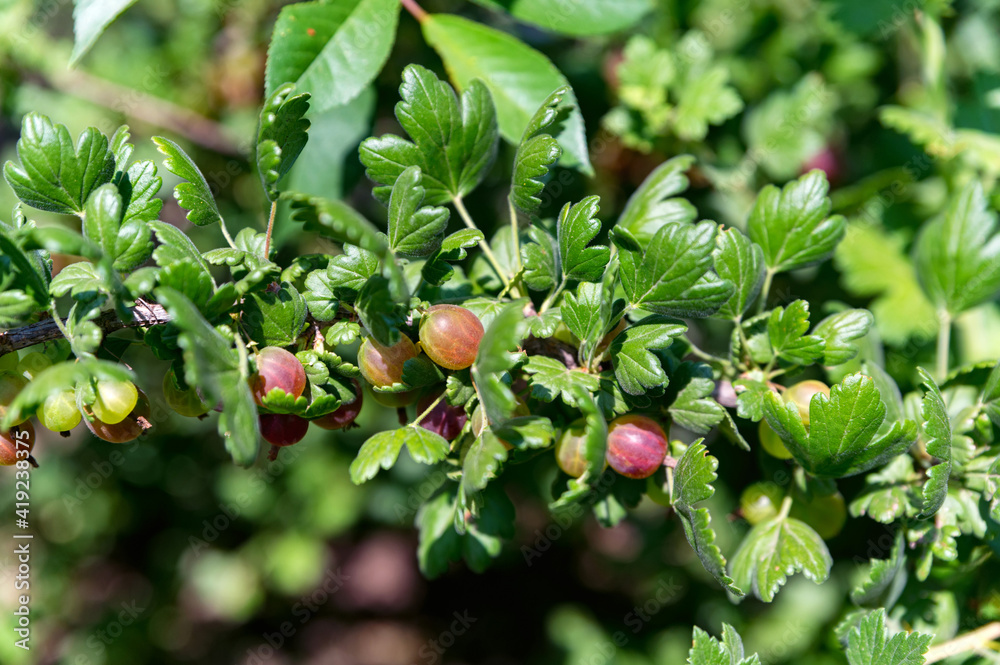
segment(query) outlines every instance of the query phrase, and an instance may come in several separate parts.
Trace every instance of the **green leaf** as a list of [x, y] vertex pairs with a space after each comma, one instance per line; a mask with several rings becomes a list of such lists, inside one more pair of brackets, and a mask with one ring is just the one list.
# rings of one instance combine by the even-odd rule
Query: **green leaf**
[[29, 229], [25, 232], [25, 249], [43, 249], [51, 253], [59, 253], [80, 256], [93, 260], [101, 259], [101, 253], [99, 248], [78, 233], [65, 228], [52, 226], [41, 228], [36, 227]]
[[678, 136], [682, 139], [690, 141], [702, 141], [707, 134], [709, 124], [718, 125], [739, 112], [743, 107], [743, 103], [735, 89], [728, 84], [730, 67], [720, 64], [709, 67], [706, 71], [690, 71], [679, 88], [677, 104], [674, 113], [674, 127]]
[[425, 192], [421, 184], [421, 171], [419, 166], [409, 166], [399, 176], [394, 183], [389, 201], [388, 228], [389, 246], [392, 251], [403, 257], [415, 258], [429, 256], [440, 248], [443, 236], [448, 224], [449, 212], [446, 208], [425, 206], [421, 207]]
[[731, 282], [721, 279], [712, 272], [714, 241], [717, 228], [714, 222], [704, 221], [697, 224], [671, 223], [664, 224], [648, 244], [640, 244], [619, 227], [613, 228], [612, 239], [619, 249], [620, 273], [623, 288], [631, 304], [648, 311], [669, 316], [703, 318], [716, 312], [732, 295], [734, 288]]
[[895, 544], [889, 558], [872, 560], [867, 577], [856, 587], [851, 592], [851, 601], [860, 606], [872, 608], [884, 607], [891, 608], [895, 604], [903, 590], [907, 577], [905, 573], [905, 548], [904, 529], [899, 529], [896, 535]]
[[179, 330], [178, 343], [184, 352], [185, 381], [191, 386], [199, 388], [210, 403], [222, 402], [218, 423], [218, 432], [224, 438], [227, 450], [238, 465], [248, 467], [256, 461], [260, 447], [260, 437], [258, 412], [247, 382], [249, 371], [244, 349], [240, 347], [234, 350], [231, 343], [206, 321], [190, 301], [181, 292], [162, 286], [155, 291], [158, 300], [171, 314], [172, 322]]
[[866, 336], [874, 323], [874, 318], [869, 311], [862, 309], [848, 309], [826, 317], [812, 330], [812, 336], [818, 337], [824, 340], [824, 347], [822, 364], [829, 366], [844, 364], [858, 355], [860, 348], [858, 341]]
[[924, 656], [934, 636], [918, 633], [898, 633], [887, 639], [885, 623], [885, 610], [880, 608], [869, 614], [850, 632], [846, 653], [849, 665], [924, 665]]
[[506, 10], [517, 19], [563, 34], [575, 36], [588, 36], [614, 33], [634, 25], [652, 9], [650, 0], [594, 0], [584, 3], [566, 3], [559, 0], [474, 0], [487, 7]]
[[654, 315], [647, 317], [627, 328], [615, 337], [610, 346], [610, 355], [617, 380], [623, 390], [630, 395], [643, 395], [651, 388], [665, 387], [669, 382], [659, 360], [650, 350], [663, 350], [670, 346], [675, 339], [688, 331], [686, 326], [668, 318]]
[[599, 196], [590, 196], [571, 206], [567, 203], [560, 213], [557, 224], [557, 233], [563, 278], [584, 281], [596, 282], [600, 280], [610, 260], [610, 249], [604, 245], [587, 246], [601, 230], [601, 222], [594, 218], [599, 210]]
[[430, 578], [436, 577], [447, 571], [449, 562], [464, 557], [471, 569], [482, 573], [492, 558], [500, 554], [504, 540], [513, 537], [514, 507], [502, 489], [487, 488], [482, 494], [481, 506], [475, 519], [464, 525], [464, 532], [460, 534], [455, 529], [458, 511], [463, 510], [459, 504], [458, 485], [451, 485], [430, 499], [418, 511], [416, 521], [420, 534], [420, 541], [417, 552], [419, 565], [422, 573]]
[[350, 244], [344, 244], [344, 254], [335, 256], [331, 259], [327, 269], [329, 280], [335, 296], [349, 303], [355, 302], [362, 288], [368, 283], [369, 279], [378, 273], [379, 267], [379, 259], [374, 253]]
[[463, 458], [461, 486], [463, 491], [468, 497], [480, 490], [484, 489], [490, 481], [496, 477], [501, 465], [508, 458], [508, 452], [501, 439], [487, 427], [473, 443]]
[[696, 161], [692, 155], [679, 155], [666, 161], [649, 174], [640, 186], [629, 199], [617, 225], [627, 231], [640, 242], [649, 242], [664, 225], [673, 222], [685, 223], [694, 221], [697, 213], [693, 205], [686, 200], [675, 195], [688, 189], [689, 181], [685, 174]]
[[409, 65], [404, 70], [400, 92], [401, 100], [396, 106], [396, 117], [413, 142], [391, 134], [366, 139], [360, 147], [360, 157], [369, 178], [381, 185], [374, 190], [375, 197], [385, 201], [396, 180], [408, 166], [419, 166], [423, 175], [422, 183], [426, 190], [425, 204], [434, 205], [463, 197], [477, 187], [485, 176], [496, 154], [497, 144], [496, 112], [488, 88], [479, 80], [468, 81], [460, 103], [450, 85], [438, 79], [434, 73], [418, 65]]
[[736, 585], [745, 590], [752, 590], [755, 595], [765, 602], [771, 602], [779, 589], [787, 580], [787, 576], [800, 572], [807, 578], [818, 584], [827, 580], [833, 561], [822, 538], [808, 525], [796, 519], [780, 515], [755, 525], [744, 539], [733, 558], [731, 566], [731, 574]]
[[165, 267], [173, 263], [186, 260], [194, 263], [211, 279], [211, 274], [207, 263], [191, 240], [180, 230], [176, 227], [161, 221], [153, 221], [149, 224], [160, 243], [153, 253], [153, 257], [158, 266]]
[[600, 388], [600, 380], [598, 376], [581, 371], [570, 369], [560, 361], [546, 356], [531, 356], [523, 370], [530, 375], [531, 396], [535, 398], [549, 403], [559, 397], [567, 404], [571, 406], [576, 406], [575, 391], [581, 388], [588, 393], [595, 393]]
[[[36, 252], [27, 251], [21, 246], [25, 244], [21, 228], [15, 231], [0, 222], [0, 278], [4, 287], [15, 286], [21, 287], [27, 296], [31, 297], [39, 308], [47, 308], [49, 303], [50, 279], [50, 267], [40, 260]], [[14, 296], [8, 302], [8, 307], [20, 308], [21, 296]], [[3, 275], [9, 268], [13, 268], [11, 276]]]
[[571, 89], [564, 86], [552, 92], [542, 103], [527, 124], [517, 148], [515, 155], [509, 199], [515, 207], [528, 214], [536, 214], [541, 205], [539, 195], [544, 188], [543, 179], [562, 154], [562, 149], [556, 139], [542, 130], [555, 129], [560, 118], [567, 111], [562, 103]]
[[471, 375], [479, 393], [488, 423], [496, 424], [501, 423], [506, 420], [516, 407], [517, 403], [513, 392], [501, 379], [501, 375], [510, 370], [518, 359], [511, 353], [521, 342], [527, 324], [523, 315], [523, 302], [516, 301], [506, 305], [487, 326], [485, 333], [480, 343], [476, 359], [471, 369]]
[[318, 113], [314, 110], [307, 115], [310, 121], [309, 140], [296, 161], [285, 182], [285, 188], [299, 192], [334, 199], [344, 196], [344, 189], [349, 185], [346, 181], [347, 169], [356, 167], [358, 144], [369, 136], [376, 103], [376, 94], [373, 86], [368, 86], [355, 98], [346, 104]]
[[944, 213], [924, 226], [916, 243], [915, 254], [916, 271], [922, 286], [932, 302], [940, 309], [944, 309], [954, 316], [994, 296], [1000, 287], [1000, 236], [997, 232], [997, 219], [995, 214], [987, 209], [987, 201], [981, 185], [977, 182], [972, 182], [953, 198]]
[[762, 373], [758, 372], [759, 378], [748, 377], [739, 379], [732, 383], [737, 392], [737, 415], [742, 418], [758, 422], [764, 417], [764, 402], [766, 394], [772, 391], [764, 381]]
[[205, 178], [193, 161], [175, 142], [162, 137], [151, 138], [161, 153], [165, 156], [164, 165], [167, 170], [185, 181], [177, 185], [174, 190], [174, 196], [180, 206], [188, 211], [187, 219], [199, 227], [221, 222], [222, 217], [210, 188]]
[[278, 16], [269, 48], [265, 77], [266, 96], [271, 96], [283, 83], [294, 82], [297, 89], [312, 94], [313, 110], [318, 113], [349, 102], [361, 93], [375, 78], [387, 60], [394, 42], [400, 6], [395, 0], [345, 0], [341, 2], [303, 2], [285, 6]]
[[125, 11], [134, 4], [136, 0], [76, 0], [74, 4], [73, 18], [74, 22], [74, 45], [69, 64], [73, 68], [92, 47], [104, 31]]
[[75, 147], [65, 125], [55, 125], [45, 116], [32, 112], [24, 116], [20, 137], [17, 142], [17, 151], [21, 164], [17, 165], [9, 161], [4, 165], [4, 177], [19, 199], [28, 205], [43, 210], [66, 214], [79, 214], [83, 212], [85, 203], [96, 188], [111, 181], [115, 171], [115, 156], [109, 149], [108, 139], [94, 128], [88, 128], [80, 136]]
[[715, 491], [711, 484], [717, 479], [718, 460], [708, 454], [704, 442], [700, 439], [687, 448], [673, 472], [673, 482], [670, 500], [682, 523], [686, 537], [707, 571], [711, 573], [722, 586], [736, 596], [742, 596], [743, 592], [726, 573], [726, 560], [715, 543], [716, 535], [711, 526], [711, 515], [707, 508], [694, 508], [696, 504], [711, 498]]
[[749, 306], [757, 297], [761, 290], [765, 271], [763, 249], [736, 228], [722, 229], [716, 238], [716, 247], [713, 253], [715, 271], [720, 277], [733, 283], [735, 288], [733, 294], [714, 316], [739, 321]]
[[491, 428], [492, 432], [500, 439], [519, 450], [547, 448], [554, 443], [554, 429], [550, 419], [542, 416], [520, 416], [508, 420]]
[[721, 642], [696, 626], [693, 631], [692, 644], [687, 661], [689, 665], [760, 665], [760, 660], [757, 653], [745, 658], [742, 640], [736, 631], [730, 625], [723, 623], [723, 638]]
[[562, 319], [566, 326], [581, 342], [581, 346], [590, 342], [595, 342], [604, 336], [604, 330], [608, 322], [606, 318], [607, 313], [602, 311], [602, 305], [604, 301], [604, 291], [601, 284], [588, 282], [583, 282], [578, 285], [575, 293], [567, 292], [563, 298], [560, 310]]
[[350, 467], [350, 478], [354, 484], [361, 484], [374, 477], [380, 469], [390, 469], [394, 464], [404, 444], [415, 461], [425, 464], [433, 464], [444, 458], [449, 450], [449, 443], [440, 435], [418, 426], [408, 426], [397, 429], [379, 432], [368, 439], [362, 446]]
[[561, 278], [562, 271], [561, 260], [557, 240], [547, 231], [539, 226], [531, 226], [525, 233], [531, 242], [523, 242], [521, 246], [521, 258], [523, 269], [522, 278], [526, 286], [533, 290], [549, 290], [555, 287]]
[[817, 169], [787, 184], [781, 190], [772, 185], [765, 186], [758, 195], [748, 221], [748, 236], [763, 249], [766, 263], [770, 272], [781, 272], [796, 269], [822, 261], [830, 256], [844, 235], [846, 224], [841, 215], [829, 216], [831, 203], [827, 195], [829, 187], [825, 174]]
[[93, 358], [79, 358], [74, 361], [54, 364], [35, 375], [25, 388], [21, 390], [7, 407], [5, 415], [0, 422], [0, 426], [5, 432], [17, 421], [35, 413], [37, 409], [50, 395], [66, 390], [72, 390], [79, 384], [100, 380], [135, 381], [136, 377], [132, 371], [123, 365]]
[[880, 336], [886, 344], [903, 345], [910, 337], [925, 334], [925, 322], [934, 318], [936, 314], [934, 306], [926, 297], [918, 281], [913, 263], [906, 249], [907, 239], [900, 233], [890, 234], [879, 225], [866, 223], [853, 223], [848, 225], [844, 241], [839, 244], [833, 260], [841, 276], [841, 281], [847, 291], [856, 296], [874, 297], [868, 304]]
[[164, 202], [156, 197], [162, 185], [162, 179], [157, 174], [157, 168], [153, 162], [148, 160], [134, 163], [125, 171], [119, 173], [116, 177], [116, 184], [121, 195], [125, 210], [122, 217], [122, 226], [134, 221], [148, 222], [157, 219]]
[[912, 459], [907, 456], [899, 456], [877, 473], [869, 474], [865, 480], [865, 486], [862, 491], [849, 505], [851, 515], [855, 517], [866, 515], [878, 522], [889, 525], [901, 517], [911, 517], [917, 514], [923, 502], [913, 495], [913, 484], [920, 478], [914, 471]]
[[247, 335], [261, 346], [289, 346], [295, 342], [305, 325], [307, 310], [306, 302], [295, 287], [284, 282], [277, 291], [268, 290], [263, 292], [250, 294], [244, 300], [241, 321]]
[[674, 423], [698, 434], [704, 434], [722, 421], [726, 414], [725, 410], [720, 404], [710, 397], [716, 386], [712, 370], [707, 364], [684, 362], [679, 364], [671, 374], [667, 398], [674, 397], [669, 410]]
[[85, 237], [102, 249], [104, 255], [113, 259], [116, 255], [115, 251], [122, 211], [122, 201], [117, 189], [114, 185], [108, 184], [102, 186], [95, 190], [87, 201], [84, 209], [83, 230]]
[[256, 161], [262, 185], [270, 201], [276, 201], [278, 197], [277, 183], [287, 174], [307, 143], [310, 121], [304, 117], [309, 108], [309, 93], [294, 95], [295, 86], [291, 84], [282, 85], [268, 97], [260, 111], [256, 147]]
[[[420, 23], [426, 41], [438, 52], [456, 85], [467, 88], [475, 78], [483, 81], [492, 94], [501, 135], [511, 143], [519, 142], [535, 112], [554, 90], [568, 86], [568, 82], [547, 57], [510, 35], [455, 15], [432, 14]], [[570, 113], [558, 138], [563, 150], [561, 162], [588, 175], [592, 174], [582, 116], [577, 109]], [[575, 96], [569, 91], [566, 97], [566, 104], [576, 105]]]
[[455, 271], [449, 263], [464, 260], [467, 256], [467, 249], [478, 245], [484, 239], [484, 235], [479, 229], [462, 229], [449, 235], [444, 238], [439, 249], [430, 256], [421, 269], [421, 274], [426, 283], [432, 286], [439, 286], [449, 279]]
[[293, 192], [285, 192], [282, 197], [291, 200], [292, 220], [303, 223], [305, 231], [314, 232], [339, 243], [355, 245], [381, 256], [386, 252], [388, 246], [386, 238], [381, 232], [359, 213], [345, 203]]
[[843, 382], [832, 387], [829, 398], [821, 393], [814, 394], [810, 403], [810, 426], [807, 433], [795, 403], [785, 404], [776, 394], [767, 393], [764, 400], [764, 415], [769, 425], [779, 436], [798, 463], [807, 471], [819, 477], [836, 478], [858, 474], [884, 464], [907, 450], [916, 439], [916, 427], [912, 421], [897, 422], [882, 436], [875, 438], [885, 417], [886, 407], [872, 378], [859, 374], [848, 375]]
[[944, 400], [936, 383], [925, 369], [918, 367], [917, 371], [921, 379], [925, 391], [922, 402], [923, 435], [926, 452], [941, 461], [927, 470], [927, 479], [923, 488], [923, 507], [920, 517], [925, 519], [934, 515], [943, 505], [947, 496], [949, 479], [952, 468], [952, 431], [948, 413]]
[[778, 307], [771, 312], [767, 327], [769, 340], [774, 354], [782, 359], [796, 364], [809, 365], [822, 356], [824, 351], [824, 339], [813, 335], [806, 335], [809, 325], [809, 314], [808, 303], [803, 300], [796, 300], [786, 308]]
[[374, 337], [378, 342], [386, 346], [392, 346], [399, 341], [399, 329], [404, 322], [397, 306], [390, 294], [388, 280], [381, 275], [374, 275], [367, 281], [358, 294], [355, 305], [360, 322]]
[[0, 327], [14, 327], [28, 320], [38, 308], [38, 304], [34, 298], [21, 290], [8, 289], [0, 293]]

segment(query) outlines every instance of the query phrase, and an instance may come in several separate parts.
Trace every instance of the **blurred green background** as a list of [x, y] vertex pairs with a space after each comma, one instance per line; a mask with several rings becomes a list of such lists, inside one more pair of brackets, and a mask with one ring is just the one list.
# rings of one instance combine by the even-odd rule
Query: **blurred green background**
[[[336, 434], [313, 427], [305, 441], [249, 471], [232, 466], [210, 422], [167, 416], [158, 380], [142, 387], [153, 401], [154, 434], [140, 442], [113, 447], [79, 428], [67, 440], [41, 430], [35, 454], [42, 466], [32, 474], [31, 652], [13, 648], [14, 574], [12, 517], [0, 522], [0, 663], [351, 663], [355, 664], [458, 663], [676, 664], [684, 662], [693, 623], [717, 633], [723, 620], [734, 625], [765, 663], [845, 663], [831, 630], [847, 608], [847, 591], [863, 560], [887, 555], [892, 534], [868, 520], [853, 520], [829, 545], [837, 563], [829, 582], [820, 587], [796, 577], [771, 606], [750, 600], [734, 606], [699, 564], [667, 509], [647, 502], [617, 528], [601, 529], [590, 515], [569, 526], [550, 523], [543, 497], [557, 470], [551, 459], [506, 470], [505, 487], [517, 509], [517, 537], [484, 575], [456, 566], [438, 580], [424, 580], [416, 568], [415, 509], [444, 479], [407, 460], [360, 488], [349, 483], [347, 468], [360, 443], [373, 431], [394, 425], [396, 415], [367, 399], [358, 429]], [[614, 220], [631, 192], [659, 162], [686, 151], [697, 155], [690, 195], [703, 217], [739, 227], [758, 188], [820, 165], [832, 178], [835, 207], [853, 220], [848, 240], [834, 262], [777, 280], [776, 293], [810, 299], [816, 309], [838, 301], [874, 308], [890, 371], [904, 387], [913, 383], [912, 367], [931, 358], [934, 331], [920, 328], [926, 307], [906, 252], [917, 226], [941, 207], [951, 183], [975, 172], [990, 181], [1000, 172], [999, 152], [938, 149], [933, 157], [878, 117], [880, 106], [893, 104], [927, 113], [939, 122], [992, 135], [1000, 120], [1000, 2], [751, 0], [659, 1], [637, 30], [652, 40], [623, 56], [629, 34], [577, 39], [554, 36], [469, 2], [427, 0], [427, 11], [455, 12], [515, 33], [551, 58], [572, 82], [587, 123], [596, 177], [556, 170], [542, 214], [553, 216], [564, 203], [592, 193], [602, 195], [601, 219]], [[65, 0], [3, 0], [0, 4], [0, 159], [13, 159], [22, 114], [36, 109], [77, 133], [91, 124], [110, 135], [121, 122], [131, 125], [138, 158], [159, 160], [147, 137], [161, 133], [183, 143], [205, 172], [233, 233], [246, 226], [264, 229], [266, 207], [247, 157], [261, 100], [267, 44], [280, 3], [269, 0], [141, 0], [110, 28], [77, 70], [66, 69], [72, 47], [72, 3]], [[404, 13], [391, 59], [373, 86], [350, 104], [313, 118], [313, 138], [291, 177], [294, 188], [334, 198], [342, 196], [374, 219], [383, 217], [356, 158], [357, 143], [370, 134], [398, 131], [392, 112], [402, 67], [414, 61], [442, 73], [441, 61], [422, 41], [416, 21]], [[656, 122], [675, 91], [660, 83], [657, 49], [686, 54], [723, 69], [742, 104], [699, 137]], [[912, 599], [913, 623], [946, 633], [959, 630], [959, 614], [985, 620], [1000, 612], [998, 588], [976, 587], [977, 607], [963, 607], [961, 578], [929, 583], [921, 599]], [[747, 527], [734, 510], [743, 487], [779, 470], [762, 459], [760, 475], [744, 454], [720, 442], [720, 479], [712, 505], [723, 551], [730, 553]], [[993, 303], [971, 312], [959, 323], [961, 361], [1000, 357], [1000, 341], [981, 332], [1000, 317]], [[505, 146], [494, 174], [468, 204], [483, 227], [503, 210], [511, 147]], [[282, 259], [334, 247], [296, 231], [280, 212], [277, 229]], [[170, 197], [160, 217], [186, 230], [202, 249], [222, 244], [217, 228], [192, 228]], [[136, 346], [122, 355], [141, 377], [161, 377], [167, 367]], [[939, 19], [945, 41], [935, 56], [919, 21], [924, 14]], [[13, 474], [0, 474], [0, 514], [13, 515]], [[724, 348], [725, 329], [703, 325], [704, 348]], [[0, 210], [11, 210], [14, 194], [2, 187]], [[849, 500], [862, 482], [852, 478], [841, 487]], [[37, 212], [41, 224], [68, 222]], [[166, 193], [175, 183], [162, 168]]]

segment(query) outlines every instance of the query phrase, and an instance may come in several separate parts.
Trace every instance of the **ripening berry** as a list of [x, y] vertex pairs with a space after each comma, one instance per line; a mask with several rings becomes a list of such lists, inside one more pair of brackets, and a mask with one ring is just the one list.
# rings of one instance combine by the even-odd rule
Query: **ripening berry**
[[182, 390], [173, 369], [169, 369], [164, 376], [162, 389], [165, 401], [170, 408], [180, 415], [188, 417], [198, 417], [207, 413], [211, 407], [210, 403], [206, 401], [195, 387], [189, 386]]
[[740, 507], [742, 515], [752, 526], [772, 518], [777, 515], [784, 496], [784, 491], [774, 482], [757, 482], [748, 486], [742, 493], [740, 499]]
[[16, 453], [25, 450], [24, 444], [26, 443], [29, 454], [33, 448], [35, 440], [35, 431], [30, 420], [13, 427], [5, 433], [0, 434], [0, 466], [12, 466], [20, 459], [28, 459], [22, 455], [19, 459]]
[[800, 520], [812, 527], [823, 539], [831, 539], [840, 533], [846, 523], [847, 511], [843, 495], [836, 491], [831, 494], [820, 496], [813, 494], [811, 498], [807, 499], [803, 496], [795, 496], [795, 500], [790, 511], [790, 516]]
[[[28, 385], [28, 381], [22, 376], [14, 373], [7, 372], [0, 374], [0, 418], [2, 418], [7, 414], [8, 408], [21, 391]], [[15, 425], [25, 421], [30, 414], [24, 413]]]
[[777, 433], [771, 428], [765, 420], [761, 420], [758, 430], [760, 442], [765, 452], [778, 459], [786, 460], [792, 458], [792, 454], [788, 450], [784, 443]]
[[264, 440], [272, 445], [281, 447], [296, 444], [304, 438], [308, 430], [309, 421], [296, 415], [288, 414], [261, 414], [259, 418], [261, 435]]
[[460, 370], [471, 366], [475, 360], [484, 331], [484, 327], [478, 317], [469, 310], [455, 305], [442, 304], [432, 306], [421, 320], [419, 332], [421, 347], [430, 359], [443, 368], [451, 370]]
[[578, 478], [587, 470], [588, 465], [585, 455], [585, 450], [587, 437], [586, 420], [581, 418], [571, 423], [563, 433], [555, 447], [555, 453], [557, 464], [562, 471], [571, 477]]
[[343, 403], [333, 412], [312, 420], [311, 422], [323, 429], [330, 430], [338, 430], [343, 429], [353, 424], [360, 412], [363, 404], [363, 392], [360, 383], [356, 380], [352, 379], [355, 394], [354, 401], [347, 403]]
[[808, 428], [810, 421], [809, 410], [811, 399], [815, 394], [821, 393], [829, 397], [830, 393], [830, 388], [825, 383], [815, 380], [807, 380], [795, 384], [786, 389], [782, 397], [785, 402], [795, 404], [802, 418], [803, 424]]
[[95, 436], [111, 443], [127, 443], [139, 437], [152, 426], [149, 420], [150, 414], [150, 405], [145, 393], [139, 390], [136, 405], [125, 418], [114, 424], [104, 422], [95, 416], [92, 421], [84, 418], [85, 424]]
[[264, 398], [271, 389], [278, 388], [296, 398], [302, 395], [305, 389], [307, 380], [304, 368], [297, 358], [290, 352], [279, 347], [265, 347], [256, 355], [257, 371], [249, 380], [254, 399], [258, 406], [262, 406]]
[[16, 351], [12, 351], [2, 355], [0, 355], [0, 372], [6, 372], [17, 373], [17, 368], [19, 364], [19, 355]]
[[83, 417], [78, 407], [74, 390], [64, 390], [50, 394], [37, 410], [36, 415], [41, 425], [55, 432], [68, 432], [78, 425]]
[[640, 479], [649, 477], [662, 465], [667, 453], [667, 438], [661, 427], [653, 420], [647, 417], [638, 415], [627, 415], [618, 418], [610, 423], [608, 431], [607, 461], [614, 470], [629, 478]]
[[95, 385], [96, 399], [90, 407], [96, 417], [103, 422], [111, 425], [116, 424], [125, 419], [136, 405], [138, 398], [138, 389], [131, 381], [101, 380]]
[[[460, 406], [453, 406], [447, 403], [446, 399], [442, 398], [427, 415], [420, 420], [419, 425], [428, 430], [438, 434], [448, 441], [452, 441], [459, 435], [468, 419], [465, 409]], [[439, 390], [435, 392], [430, 392], [421, 397], [417, 405], [417, 415], [423, 414], [437, 398], [441, 396], [443, 391]]]
[[366, 337], [359, 348], [358, 357], [358, 365], [362, 375], [369, 384], [378, 387], [389, 387], [396, 383], [402, 383], [402, 378], [404, 362], [418, 356], [418, 350], [411, 340], [405, 335], [401, 335], [399, 341], [391, 347], [384, 346], [371, 337]]

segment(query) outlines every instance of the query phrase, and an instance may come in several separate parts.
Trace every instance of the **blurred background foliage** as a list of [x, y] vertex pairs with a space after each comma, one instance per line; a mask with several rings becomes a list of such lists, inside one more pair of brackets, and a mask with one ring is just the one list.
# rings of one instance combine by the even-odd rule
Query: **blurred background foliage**
[[[12, 647], [15, 561], [10, 546], [0, 552], [0, 663], [532, 663], [673, 665], [685, 659], [693, 623], [716, 632], [723, 620], [734, 625], [765, 663], [844, 663], [831, 629], [848, 609], [847, 592], [863, 561], [889, 554], [893, 534], [868, 520], [854, 520], [829, 544], [836, 563], [830, 582], [820, 587], [796, 577], [774, 603], [732, 605], [697, 561], [666, 509], [649, 502], [618, 527], [602, 530], [590, 515], [571, 525], [550, 523], [543, 499], [557, 469], [552, 461], [510, 468], [505, 475], [517, 512], [517, 537], [483, 575], [458, 566], [431, 582], [417, 573], [412, 523], [418, 504], [444, 480], [405, 460], [363, 487], [351, 486], [346, 469], [361, 441], [396, 417], [368, 399], [358, 429], [336, 434], [313, 428], [304, 442], [283, 452], [279, 462], [245, 471], [233, 466], [208, 422], [167, 417], [158, 386], [141, 385], [154, 402], [155, 435], [137, 443], [112, 447], [79, 428], [67, 439], [41, 432], [32, 487], [33, 551], [31, 589], [34, 632], [30, 654]], [[632, 31], [575, 39], [544, 32], [470, 1], [427, 0], [427, 11], [458, 13], [514, 33], [550, 57], [572, 82], [587, 124], [595, 177], [556, 170], [541, 212], [552, 217], [564, 202], [599, 193], [602, 219], [614, 220], [629, 195], [657, 163], [685, 151], [698, 157], [689, 194], [702, 216], [741, 227], [757, 188], [819, 166], [832, 179], [835, 208], [853, 221], [834, 262], [780, 278], [775, 293], [811, 300], [814, 310], [844, 302], [874, 309], [888, 369], [904, 388], [914, 385], [914, 366], [929, 363], [937, 324], [917, 282], [908, 251], [918, 225], [941, 209], [951, 187], [977, 175], [992, 184], [1000, 167], [1000, 1], [839, 0], [659, 0]], [[0, 160], [12, 159], [22, 115], [36, 109], [77, 133], [93, 124], [109, 135], [121, 122], [131, 125], [139, 158], [157, 159], [148, 136], [162, 133], [184, 143], [206, 174], [231, 229], [264, 227], [266, 206], [247, 157], [262, 96], [267, 43], [281, 3], [270, 0], [168, 0], [139, 2], [114, 23], [76, 70], [66, 68], [72, 48], [72, 4], [67, 0], [0, 1]], [[372, 199], [355, 151], [361, 138], [397, 129], [392, 112], [401, 70], [411, 61], [444, 72], [411, 16], [403, 15], [391, 59], [373, 86], [347, 105], [313, 117], [310, 143], [293, 171], [291, 188], [346, 199], [374, 219], [385, 215]], [[905, 600], [904, 624], [949, 636], [961, 630], [959, 615], [976, 624], [1000, 616], [1000, 577], [994, 562], [971, 578], [960, 570], [926, 583], [920, 596]], [[759, 478], [736, 448], [719, 446], [721, 479], [713, 502], [722, 550], [730, 553], [747, 526], [734, 510], [742, 489]], [[959, 364], [1000, 356], [998, 307], [991, 302], [959, 320]], [[480, 223], [500, 216], [508, 174], [496, 172], [469, 204]], [[333, 247], [296, 233], [280, 212], [277, 235], [284, 259]], [[218, 228], [192, 228], [171, 198], [160, 217], [184, 229], [200, 247], [219, 246]], [[123, 359], [145, 376], [163, 376], [165, 365], [123, 346]], [[13, 477], [0, 478], [0, 514], [13, 514]], [[727, 340], [707, 321], [704, 348], [723, 348]], [[15, 205], [11, 190], [0, 187], [0, 211]], [[11, 543], [12, 519], [2, 519], [0, 542]], [[779, 464], [761, 459], [764, 476], [780, 472]], [[862, 481], [851, 478], [841, 489], [850, 498]], [[65, 223], [39, 211], [39, 223]]]

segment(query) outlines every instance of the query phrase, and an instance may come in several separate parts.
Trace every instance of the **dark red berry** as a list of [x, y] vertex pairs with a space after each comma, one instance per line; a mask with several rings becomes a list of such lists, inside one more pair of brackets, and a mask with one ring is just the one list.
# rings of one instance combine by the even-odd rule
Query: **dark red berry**
[[337, 430], [346, 428], [354, 423], [361, 410], [363, 402], [363, 392], [360, 383], [356, 380], [352, 380], [355, 393], [354, 401], [347, 403], [342, 403], [338, 409], [330, 413], [310, 421], [320, 427], [327, 430]]
[[296, 415], [288, 414], [261, 414], [260, 419], [260, 426], [262, 438], [271, 445], [281, 447], [295, 444], [302, 440], [308, 431], [309, 421]]
[[[423, 417], [419, 424], [426, 429], [438, 434], [448, 441], [454, 440], [460, 433], [468, 418], [465, 409], [460, 406], [453, 406], [447, 403], [446, 399], [442, 398], [427, 415]], [[442, 393], [442, 390], [435, 393], [428, 393], [419, 400], [417, 406], [417, 415], [423, 414]]]

